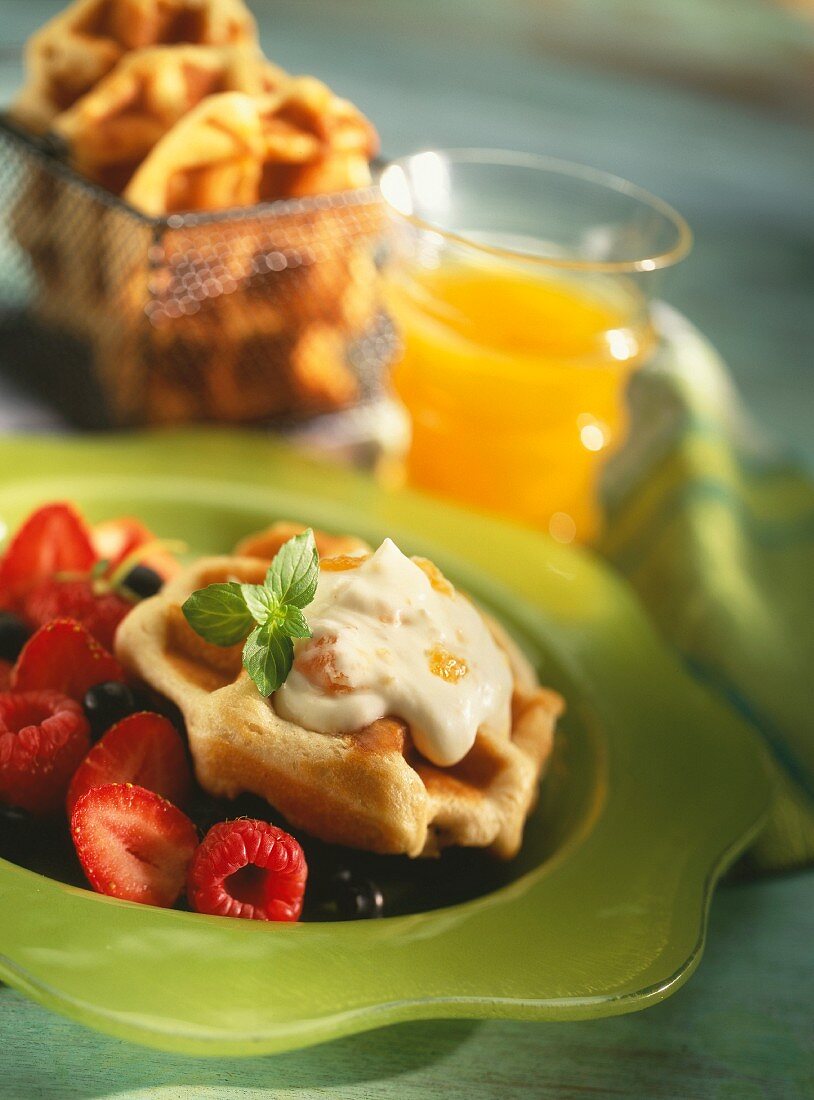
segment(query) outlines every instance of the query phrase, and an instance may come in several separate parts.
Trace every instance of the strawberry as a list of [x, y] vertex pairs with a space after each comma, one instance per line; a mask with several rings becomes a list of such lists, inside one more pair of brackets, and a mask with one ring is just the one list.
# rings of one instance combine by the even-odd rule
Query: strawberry
[[121, 681], [125, 679], [124, 670], [117, 660], [99, 644], [81, 624], [69, 619], [59, 619], [42, 626], [26, 643], [11, 674], [11, 689], [20, 692], [51, 688], [80, 701], [89, 688], [100, 683], [114, 680]]
[[178, 809], [159, 795], [142, 787], [126, 783], [95, 787], [87, 791], [78, 799], [71, 818], [71, 832], [77, 854], [91, 886], [98, 892], [122, 899], [165, 907], [172, 906], [183, 890], [187, 869], [197, 844], [197, 834], [194, 824]]
[[[145, 547], [156, 541], [155, 536], [143, 523], [133, 517], [121, 517], [95, 525], [91, 532], [91, 539], [98, 558], [108, 562], [112, 571], [141, 547]], [[145, 551], [145, 556], [139, 559], [140, 563], [149, 567], [166, 579], [172, 576], [180, 569], [174, 557], [158, 545]]]
[[18, 599], [37, 582], [59, 572], [88, 572], [97, 558], [84, 522], [73, 507], [65, 503], [55, 503], [42, 507], [30, 515], [13, 537], [0, 563], [0, 598], [4, 606], [13, 607]]
[[58, 809], [63, 801], [71, 776], [90, 746], [88, 722], [79, 704], [55, 690], [0, 694], [0, 800], [37, 814], [48, 814]]
[[175, 804], [184, 804], [189, 795], [191, 779], [183, 743], [180, 736], [168, 719], [156, 713], [141, 712], [130, 715], [111, 727], [89, 753], [74, 775], [69, 788], [66, 804], [69, 818], [78, 799], [88, 790], [98, 786], [126, 782], [136, 784], [161, 795]]
[[292, 836], [264, 821], [244, 818], [213, 825], [197, 850], [190, 865], [187, 883], [187, 897], [193, 908], [200, 913], [272, 921], [296, 921], [301, 913], [308, 869], [302, 849]]
[[56, 619], [69, 618], [79, 622], [108, 650], [113, 650], [115, 632], [120, 622], [132, 608], [133, 604], [113, 591], [95, 592], [95, 583], [91, 578], [63, 579], [52, 577], [41, 581], [30, 590], [23, 599], [21, 608], [25, 618], [32, 627], [38, 627]]

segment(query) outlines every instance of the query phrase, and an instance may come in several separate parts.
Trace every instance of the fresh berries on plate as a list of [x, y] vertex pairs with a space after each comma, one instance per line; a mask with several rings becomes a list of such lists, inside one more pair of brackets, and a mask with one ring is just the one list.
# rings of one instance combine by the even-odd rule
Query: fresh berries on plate
[[25, 690], [0, 694], [0, 800], [37, 814], [48, 814], [59, 809], [74, 772], [86, 754], [90, 744], [88, 722], [79, 703], [55, 690]]
[[0, 659], [10, 662], [14, 662], [31, 633], [30, 628], [20, 617], [9, 611], [0, 611]]
[[57, 619], [68, 618], [78, 621], [107, 649], [112, 651], [117, 626], [133, 607], [132, 601], [126, 599], [116, 591], [104, 588], [105, 582], [88, 576], [79, 578], [50, 577], [43, 580], [30, 589], [22, 602], [22, 610], [28, 622], [35, 628]]
[[245, 818], [217, 824], [211, 828], [192, 859], [187, 880], [187, 897], [191, 906], [200, 913], [270, 921], [296, 921], [301, 913], [307, 874], [307, 866], [302, 848], [292, 836], [267, 822]]
[[[116, 628], [138, 599], [155, 593], [178, 568], [167, 543], [157, 540], [145, 525], [130, 517], [106, 522], [91, 530], [71, 504], [53, 503], [34, 511], [17, 531], [0, 560], [0, 608], [18, 615], [29, 630], [59, 618], [71, 618], [82, 623], [107, 649], [112, 650]], [[14, 660], [13, 646], [19, 649], [24, 639], [9, 620], [5, 628], [0, 622], [0, 658]]]
[[108, 784], [131, 783], [155, 792], [177, 805], [185, 805], [190, 793], [191, 777], [183, 743], [177, 731], [165, 717], [154, 713], [143, 712], [130, 715], [112, 727], [90, 751], [73, 776], [66, 800], [67, 813], [70, 817], [78, 800], [90, 789]]
[[85, 523], [73, 507], [65, 503], [53, 503], [40, 508], [30, 515], [12, 538], [0, 562], [0, 600], [5, 607], [15, 607], [18, 601], [34, 585], [58, 573], [87, 573], [93, 567], [96, 557]]
[[88, 689], [82, 699], [84, 709], [90, 723], [92, 739], [97, 740], [112, 726], [137, 710], [148, 709], [137, 705], [135, 693], [127, 684], [120, 681], [113, 680], [96, 684]]
[[60, 619], [49, 623], [39, 629], [24, 646], [12, 673], [12, 691], [51, 689], [56, 690], [77, 700], [81, 700], [90, 687], [103, 682], [125, 679], [124, 670], [118, 661], [98, 643], [82, 625], [70, 619]]
[[71, 819], [71, 832], [78, 857], [89, 882], [96, 891], [117, 898], [164, 907], [173, 906], [183, 890], [188, 868], [198, 842], [195, 826], [179, 809], [156, 793], [130, 783], [117, 783], [91, 788], [77, 800]]

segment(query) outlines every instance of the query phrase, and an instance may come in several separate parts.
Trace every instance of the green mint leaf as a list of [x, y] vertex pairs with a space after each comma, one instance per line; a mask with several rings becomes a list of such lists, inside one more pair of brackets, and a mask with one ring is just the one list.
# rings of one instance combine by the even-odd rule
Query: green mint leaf
[[267, 698], [280, 687], [287, 677], [293, 662], [293, 643], [291, 638], [278, 632], [272, 625], [257, 626], [251, 633], [246, 641], [243, 651], [243, 663], [244, 667], [262, 695]]
[[312, 529], [309, 529], [287, 541], [281, 548], [272, 562], [265, 579], [265, 586], [270, 589], [279, 604], [293, 605], [298, 608], [304, 608], [312, 601], [316, 592], [319, 575], [319, 559]]
[[236, 582], [212, 584], [193, 593], [183, 604], [182, 611], [193, 630], [210, 643], [224, 647], [233, 645], [243, 640], [252, 628], [254, 621], [241, 592], [241, 586]]
[[291, 638], [310, 638], [312, 633], [303, 612], [297, 607], [293, 605], [285, 605], [280, 610], [280, 616], [277, 622], [278, 629]]
[[254, 620], [259, 625], [265, 625], [271, 618], [276, 618], [281, 609], [279, 602], [271, 590], [263, 585], [244, 584], [240, 584], [240, 590], [246, 605]]

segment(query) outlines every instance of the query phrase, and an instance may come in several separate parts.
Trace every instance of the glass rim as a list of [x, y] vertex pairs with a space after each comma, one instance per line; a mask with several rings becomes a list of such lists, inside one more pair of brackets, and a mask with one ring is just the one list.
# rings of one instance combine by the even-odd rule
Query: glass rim
[[[576, 162], [541, 154], [490, 148], [461, 147], [449, 149], [425, 149], [387, 161], [378, 177], [379, 189], [386, 207], [417, 228], [437, 234], [446, 240], [492, 257], [517, 260], [542, 267], [602, 273], [649, 272], [672, 266], [687, 255], [692, 245], [693, 235], [688, 222], [671, 205], [640, 186], [610, 172]], [[561, 176], [571, 176], [627, 196], [650, 208], [672, 225], [677, 239], [672, 247], [657, 253], [629, 260], [591, 260], [574, 257], [548, 257], [485, 243], [432, 222], [418, 215], [401, 211], [387, 195], [385, 178], [391, 169], [398, 168], [409, 177], [409, 162], [416, 157], [432, 152], [453, 162], [531, 168]]]

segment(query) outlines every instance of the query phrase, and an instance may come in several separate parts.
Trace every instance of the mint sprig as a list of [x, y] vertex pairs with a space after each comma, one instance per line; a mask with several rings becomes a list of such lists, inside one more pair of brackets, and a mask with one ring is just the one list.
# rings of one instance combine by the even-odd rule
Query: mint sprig
[[310, 528], [286, 542], [272, 561], [262, 585], [231, 582], [212, 584], [193, 593], [183, 604], [183, 614], [193, 630], [207, 641], [218, 646], [232, 646], [245, 639], [242, 657], [243, 665], [263, 696], [269, 696], [280, 687], [289, 674], [293, 661], [293, 639], [311, 637], [311, 632], [302, 610], [314, 599], [319, 576], [319, 560], [313, 532]]

